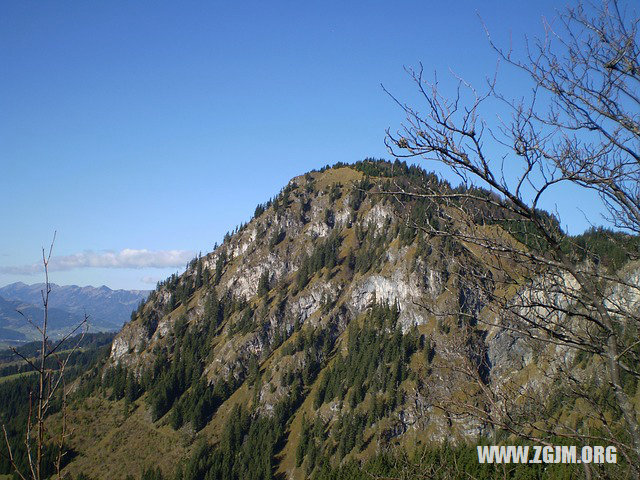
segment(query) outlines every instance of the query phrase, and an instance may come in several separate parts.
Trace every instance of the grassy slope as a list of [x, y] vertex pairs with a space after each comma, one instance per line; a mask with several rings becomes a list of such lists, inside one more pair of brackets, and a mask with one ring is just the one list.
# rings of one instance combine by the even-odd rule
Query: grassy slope
[[95, 479], [104, 479], [123, 478], [130, 474], [139, 477], [145, 468], [158, 466], [167, 473], [172, 473], [179, 461], [186, 456], [187, 447], [191, 439], [187, 431], [174, 431], [167, 425], [156, 425], [152, 423], [143, 398], [139, 399], [131, 413], [127, 413], [124, 400], [115, 402], [93, 397], [83, 401], [69, 410], [68, 423], [74, 427], [69, 446], [81, 454], [70, 465], [66, 471], [75, 475], [82, 472]]

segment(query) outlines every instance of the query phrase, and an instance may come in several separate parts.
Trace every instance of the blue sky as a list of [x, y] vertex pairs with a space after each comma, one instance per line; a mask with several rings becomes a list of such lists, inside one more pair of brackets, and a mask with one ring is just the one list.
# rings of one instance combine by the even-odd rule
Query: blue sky
[[[403, 67], [423, 63], [427, 71], [438, 71], [442, 83], [447, 86], [449, 69], [478, 84], [494, 72], [497, 61], [484, 36], [479, 13], [499, 42], [521, 44], [522, 36], [541, 33], [541, 16], [554, 17], [558, 2], [461, 1], [445, 2], [68, 2], [26, 1], [4, 2], [0, 8], [0, 187], [1, 198], [0, 285], [16, 281], [35, 283], [43, 278], [29, 266], [37, 263], [41, 247], [49, 242], [54, 230], [58, 232], [54, 255], [60, 259], [51, 279], [58, 284], [107, 285], [113, 288], [151, 288], [155, 282], [180, 269], [195, 252], [209, 252], [227, 231], [250, 217], [256, 205], [278, 192], [292, 176], [339, 161], [352, 162], [369, 156], [390, 158], [383, 143], [385, 128], [398, 128], [404, 115], [382, 90], [380, 84], [410, 103], [417, 98]], [[561, 189], [555, 201], [563, 223], [575, 234], [588, 226], [578, 207], [593, 213], [601, 209], [594, 199]], [[514, 94], [527, 86], [508, 69], [500, 69], [500, 79]]]

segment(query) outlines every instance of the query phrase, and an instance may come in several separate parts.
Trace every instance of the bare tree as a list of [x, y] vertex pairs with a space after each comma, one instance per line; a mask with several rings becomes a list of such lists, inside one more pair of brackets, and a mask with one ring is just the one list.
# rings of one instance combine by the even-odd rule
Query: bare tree
[[[66, 421], [66, 396], [65, 373], [72, 354], [77, 350], [87, 330], [87, 316], [59, 340], [52, 343], [48, 333], [49, 321], [49, 298], [51, 291], [51, 285], [49, 279], [49, 267], [56, 236], [55, 232], [47, 254], [43, 247], [42, 258], [45, 276], [45, 288], [41, 291], [44, 314], [39, 324], [19, 311], [30, 325], [38, 332], [41, 345], [37, 356], [33, 358], [23, 354], [16, 348], [12, 348], [13, 352], [31, 367], [37, 376], [37, 389], [29, 393], [28, 405], [29, 411], [25, 427], [24, 444], [26, 450], [27, 466], [19, 466], [14, 456], [14, 448], [11, 444], [5, 425], [2, 426], [7, 454], [15, 473], [23, 480], [40, 480], [45, 477], [44, 455], [47, 444], [53, 445], [55, 449], [54, 465], [50, 466], [60, 479], [65, 449], [65, 441], [68, 435]], [[53, 435], [47, 429], [45, 421], [58, 395], [60, 396], [62, 409], [60, 433]], [[62, 353], [66, 341], [79, 332], [81, 333], [75, 344]], [[50, 359], [54, 361], [52, 366]]]
[[[588, 443], [607, 441], [618, 446], [636, 478], [640, 478], [640, 427], [635, 397], [640, 365], [640, 269], [633, 261], [624, 268], [608, 269], [583, 245], [575, 242], [561, 230], [559, 220], [539, 208], [558, 184], [572, 184], [598, 193], [607, 208], [609, 220], [618, 229], [631, 235], [640, 234], [640, 75], [638, 29], [640, 18], [633, 5], [615, 0], [604, 0], [600, 6], [579, 4], [562, 12], [556, 29], [545, 23], [546, 36], [527, 45], [523, 59], [491, 43], [501, 62], [526, 74], [532, 83], [528, 96], [515, 101], [500, 92], [497, 74], [480, 90], [456, 76], [457, 92], [450, 98], [440, 92], [437, 79], [427, 82], [421, 68], [408, 70], [421, 96], [420, 110], [397, 101], [406, 114], [406, 121], [397, 132], [387, 131], [386, 145], [394, 156], [423, 159], [443, 165], [456, 174], [470, 189], [406, 191], [398, 188], [397, 194], [408, 194], [436, 201], [440, 221], [416, 225], [434, 236], [452, 238], [470, 252], [482, 251], [489, 266], [475, 268], [467, 262], [457, 269], [459, 287], [471, 289], [481, 301], [449, 313], [483, 325], [488, 330], [501, 329], [555, 353], [555, 361], [542, 375], [563, 399], [569, 399], [585, 421], [580, 424], [559, 417], [547, 418], [540, 392], [514, 383], [495, 386], [482, 377], [478, 360], [451, 366], [470, 379], [483, 402], [460, 404], [456, 414], [472, 414], [495, 426], [538, 442], [559, 435]], [[610, 241], [626, 244], [631, 237], [616, 232]], [[588, 358], [590, 368], [581, 370], [576, 367], [582, 358]], [[464, 348], [469, 348], [472, 329], [468, 329]], [[496, 110], [510, 114], [508, 120], [496, 114]]]

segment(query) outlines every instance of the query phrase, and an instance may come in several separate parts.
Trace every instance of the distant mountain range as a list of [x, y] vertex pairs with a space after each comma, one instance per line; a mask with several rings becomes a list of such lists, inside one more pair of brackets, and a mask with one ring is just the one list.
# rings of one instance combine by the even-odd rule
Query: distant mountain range
[[[90, 331], [115, 331], [120, 329], [125, 322], [129, 320], [131, 313], [139, 303], [147, 298], [149, 291], [143, 290], [113, 290], [105, 286], [97, 287], [61, 286], [52, 283], [49, 299], [49, 325], [52, 336], [62, 334], [82, 320], [85, 313], [89, 316]], [[26, 321], [25, 317], [39, 323], [43, 317], [42, 296], [41, 292], [46, 287], [44, 283], [30, 285], [18, 282], [0, 288], [0, 343], [18, 343], [34, 339], [37, 333]]]

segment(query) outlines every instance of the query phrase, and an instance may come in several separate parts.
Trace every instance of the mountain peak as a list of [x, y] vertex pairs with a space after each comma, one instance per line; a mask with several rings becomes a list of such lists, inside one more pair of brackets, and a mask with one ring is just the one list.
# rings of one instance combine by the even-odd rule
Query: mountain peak
[[[544, 374], [519, 375], [534, 368], [533, 357], [551, 366], [559, 361], [552, 344], [536, 349], [519, 333], [491, 326], [491, 298], [482, 297], [483, 282], [496, 280], [500, 274], [490, 257], [466, 242], [427, 233], [426, 224], [451, 231], [472, 226], [477, 210], [473, 200], [465, 204], [436, 204], [426, 197], [404, 194], [428, 188], [454, 193], [452, 186], [433, 175], [407, 163], [368, 160], [351, 165], [337, 164], [293, 178], [276, 196], [257, 206], [253, 218], [227, 234], [221, 246], [190, 261], [184, 273], [162, 280], [114, 339], [108, 360], [98, 375], [115, 400], [125, 395], [124, 383], [133, 382], [142, 399], [128, 398], [134, 412], [109, 434], [115, 438], [141, 426], [177, 449], [148, 453], [169, 474], [177, 458], [192, 455], [188, 463], [217, 479], [232, 471], [237, 479], [251, 476], [237, 466], [255, 464], [265, 467], [265, 477], [308, 478], [324, 465], [343, 465], [353, 459], [365, 459], [395, 446], [431, 445], [450, 438], [460, 442], [492, 434], [490, 426], [469, 415], [449, 416], [439, 402], [481, 405], [477, 381], [470, 381], [467, 372], [477, 373], [483, 390], [498, 391], [505, 386], [543, 392], [552, 388]], [[482, 231], [501, 239], [511, 235], [497, 222]], [[98, 465], [103, 461], [98, 444], [82, 451]], [[121, 461], [136, 457], [134, 445], [123, 446]], [[472, 197], [493, 195], [485, 190], [457, 188], [456, 193], [472, 192]], [[188, 444], [195, 438], [202, 440], [205, 449]]]

